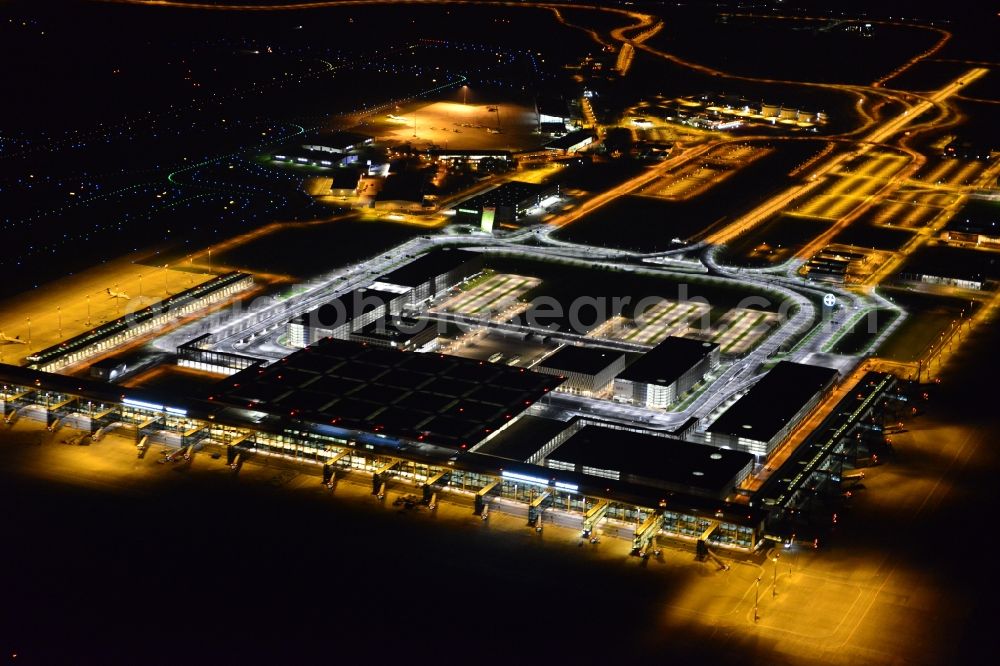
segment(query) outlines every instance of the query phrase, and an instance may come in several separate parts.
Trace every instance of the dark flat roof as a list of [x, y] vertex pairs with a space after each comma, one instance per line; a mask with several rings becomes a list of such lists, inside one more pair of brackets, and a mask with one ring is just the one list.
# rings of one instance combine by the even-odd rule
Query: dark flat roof
[[993, 201], [969, 200], [963, 207], [948, 223], [944, 229], [949, 230], [981, 234], [995, 237], [1000, 235], [1000, 203]]
[[681, 491], [687, 486], [717, 494], [724, 490], [734, 477], [754, 460], [751, 453], [692, 443], [645, 433], [587, 425], [568, 439], [546, 458], [619, 472], [623, 475], [634, 475], [656, 480]]
[[511, 425], [477, 450], [477, 453], [523, 462], [568, 427], [570, 423], [531, 415], [524, 415]]
[[509, 206], [518, 204], [530, 198], [539, 196], [543, 192], [553, 189], [555, 186], [515, 181], [510, 181], [498, 187], [466, 200], [454, 206], [454, 208], [479, 209], [490, 206]]
[[576, 130], [554, 140], [546, 144], [544, 148], [566, 150], [576, 145], [587, 138], [595, 136], [593, 132], [589, 130]]
[[435, 189], [430, 180], [430, 174], [417, 171], [405, 171], [397, 173], [391, 173], [383, 182], [381, 190], [376, 194], [376, 199], [380, 201], [402, 200], [416, 202], [420, 202], [426, 194], [432, 194]]
[[401, 286], [414, 287], [440, 275], [448, 273], [466, 264], [479, 259], [479, 254], [459, 249], [447, 248], [433, 250], [409, 263], [391, 272], [380, 277], [377, 281]]
[[373, 140], [373, 136], [353, 132], [338, 130], [318, 130], [320, 131], [310, 132], [303, 140], [307, 144], [323, 145], [335, 148], [345, 149]]
[[625, 352], [596, 348], [571, 345], [566, 345], [539, 363], [537, 367], [544, 367], [552, 370], [578, 373], [590, 375], [596, 375], [625, 356]]
[[345, 189], [357, 187], [360, 177], [360, 173], [359, 169], [348, 167], [341, 167], [331, 172], [331, 189]]
[[507, 150], [479, 149], [431, 149], [426, 152], [432, 156], [445, 158], [454, 156], [459, 157], [468, 156], [499, 157], [510, 159], [512, 155], [511, 151]]
[[410, 353], [349, 341], [325, 339], [265, 368], [256, 368], [233, 376], [219, 383], [213, 399], [216, 404], [227, 404], [317, 424], [430, 443], [452, 448], [470, 447], [509, 422], [562, 381], [556, 377], [512, 367], [452, 356]]
[[917, 250], [907, 258], [899, 273], [914, 274], [982, 282], [1000, 280], [1000, 254], [973, 249], [952, 247], [941, 245], [925, 245]]
[[351, 334], [362, 336], [368, 339], [381, 340], [388, 343], [395, 343], [399, 345], [405, 345], [428, 329], [433, 329], [435, 323], [425, 320], [406, 317], [396, 317], [392, 319], [379, 319], [364, 326]]
[[718, 347], [718, 344], [673, 336], [668, 336], [619, 374], [620, 378], [639, 383], [662, 385], [668, 385], [673, 383]]
[[292, 322], [310, 326], [319, 326], [332, 327], [344, 324], [363, 314], [388, 303], [399, 295], [394, 293], [370, 288], [360, 288], [334, 298], [330, 301], [308, 312], [294, 318]]
[[814, 395], [828, 387], [838, 375], [837, 370], [818, 366], [781, 361], [744, 395], [707, 428], [708, 432], [744, 437], [758, 441], [770, 441]]

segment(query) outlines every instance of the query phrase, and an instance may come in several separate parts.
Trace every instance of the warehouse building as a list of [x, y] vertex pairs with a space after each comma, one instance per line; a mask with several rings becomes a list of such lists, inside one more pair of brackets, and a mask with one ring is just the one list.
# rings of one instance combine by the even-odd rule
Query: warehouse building
[[492, 211], [492, 221], [497, 224], [507, 224], [516, 223], [527, 214], [529, 210], [535, 207], [543, 207], [555, 201], [559, 194], [559, 186], [512, 181], [464, 201], [455, 207], [457, 222], [483, 226], [487, 216], [483, 212]]
[[552, 469], [574, 472], [678, 493], [723, 500], [752, 473], [754, 458], [749, 453], [691, 443], [654, 434], [586, 425], [546, 456], [545, 466]]
[[995, 202], [970, 199], [960, 211], [948, 222], [942, 235], [946, 240], [990, 246], [1000, 245], [1000, 208]]
[[670, 405], [701, 381], [719, 365], [719, 345], [712, 343], [673, 336], [669, 336], [627, 368], [614, 380], [614, 399], [619, 402], [651, 408], [664, 408]]
[[564, 377], [565, 381], [556, 390], [577, 395], [594, 396], [601, 394], [610, 388], [615, 378], [626, 366], [627, 356], [625, 352], [591, 347], [565, 345], [536, 365], [533, 369], [538, 372]]
[[595, 140], [595, 136], [593, 132], [589, 130], [578, 130], [569, 133], [550, 142], [544, 146], [545, 150], [565, 154], [572, 154], [592, 144]]
[[433, 250], [409, 263], [391, 272], [380, 277], [372, 284], [371, 288], [406, 296], [402, 302], [408, 305], [416, 305], [441, 294], [482, 272], [483, 262], [481, 254], [460, 249], [443, 248]]
[[330, 193], [333, 196], [346, 197], [354, 196], [357, 192], [361, 176], [360, 170], [353, 167], [342, 167], [333, 171], [331, 175], [331, 180]]
[[975, 249], [940, 245], [927, 245], [909, 255], [899, 272], [899, 278], [904, 281], [920, 282], [972, 290], [980, 290], [993, 289], [1000, 280], [1000, 258], [994, 253]]
[[705, 441], [713, 445], [740, 450], [766, 459], [832, 388], [840, 374], [836, 370], [818, 366], [781, 361], [707, 428]]

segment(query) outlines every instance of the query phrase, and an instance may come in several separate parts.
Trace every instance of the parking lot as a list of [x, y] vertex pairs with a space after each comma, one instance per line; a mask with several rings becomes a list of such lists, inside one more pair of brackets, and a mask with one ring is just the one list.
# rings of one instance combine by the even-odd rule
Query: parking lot
[[496, 274], [466, 290], [436, 305], [432, 310], [479, 316], [488, 316], [501, 312], [517, 301], [520, 297], [542, 282], [537, 278], [508, 274]]

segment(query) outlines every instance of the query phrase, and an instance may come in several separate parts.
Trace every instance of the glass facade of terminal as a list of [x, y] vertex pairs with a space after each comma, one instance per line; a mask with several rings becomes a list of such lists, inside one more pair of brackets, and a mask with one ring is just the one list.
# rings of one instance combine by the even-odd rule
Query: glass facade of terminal
[[[436, 493], [463, 495], [469, 498], [489, 487], [487, 499], [499, 511], [525, 509], [534, 503], [542, 512], [542, 524], [547, 523], [546, 512], [562, 512], [580, 517], [602, 499], [575, 492], [575, 486], [559, 488], [547, 484], [546, 479], [524, 480], [488, 473], [391, 457], [358, 439], [329, 435], [293, 428], [272, 432], [193, 418], [183, 409], [169, 405], [154, 404], [128, 398], [116, 403], [97, 402], [70, 394], [45, 391], [29, 386], [0, 386], [0, 402], [4, 416], [17, 415], [50, 423], [57, 419], [96, 438], [112, 430], [123, 436], [133, 436], [137, 444], [143, 441], [177, 447], [228, 449], [250, 457], [273, 456], [313, 466], [318, 476], [327, 462], [341, 473], [383, 474], [388, 483], [420, 486], [434, 478]], [[596, 527], [599, 532], [628, 539], [654, 513], [663, 513], [661, 532], [668, 536], [697, 539], [715, 522], [720, 522], [708, 538], [712, 544], [744, 549], [755, 548], [754, 531], [751, 527], [717, 521], [712, 518], [670, 509], [645, 507], [618, 501], [610, 501], [602, 521]]]

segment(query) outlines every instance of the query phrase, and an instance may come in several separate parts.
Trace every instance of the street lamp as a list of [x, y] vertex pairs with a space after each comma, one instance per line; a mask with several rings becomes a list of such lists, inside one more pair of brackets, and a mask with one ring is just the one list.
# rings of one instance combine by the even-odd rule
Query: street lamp
[[776, 597], [776, 585], [777, 565], [780, 554], [775, 554], [772, 560], [774, 564], [773, 576], [772, 589], [772, 598]]
[[762, 577], [758, 576], [755, 581], [755, 597], [753, 613], [754, 613], [754, 622], [756, 623], [759, 618], [758, 612], [759, 596], [759, 586], [761, 578]]
[[139, 297], [141, 303], [142, 295], [142, 274], [138, 274], [138, 283]]
[[468, 85], [463, 85], [462, 90], [463, 88], [463, 105], [467, 105], [467, 97]]
[[57, 306], [58, 328], [58, 332], [60, 340], [62, 337], [61, 314], [61, 306]]

